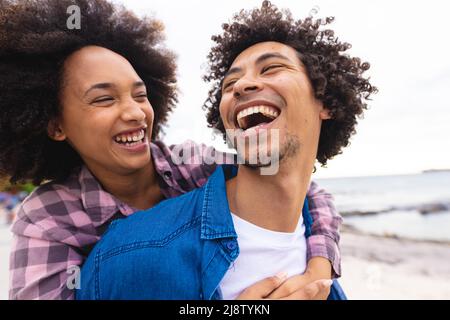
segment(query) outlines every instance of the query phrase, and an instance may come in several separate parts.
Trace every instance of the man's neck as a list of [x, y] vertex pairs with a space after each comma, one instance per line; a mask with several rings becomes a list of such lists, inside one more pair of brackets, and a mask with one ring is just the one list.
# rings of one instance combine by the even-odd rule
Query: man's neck
[[94, 168], [91, 170], [101, 184], [104, 189], [125, 203], [137, 209], [147, 209], [159, 203], [163, 198], [158, 182], [156, 173], [152, 160], [149, 165], [139, 170], [133, 172], [120, 174], [111, 171]]
[[227, 193], [230, 210], [235, 214], [243, 219], [263, 228], [270, 230], [282, 232], [294, 232], [297, 226], [302, 210], [307, 191], [309, 186], [313, 163], [302, 162], [297, 159], [289, 159], [280, 163], [278, 174], [272, 175], [261, 175], [259, 168], [252, 168], [241, 165], [235, 178], [227, 181]]

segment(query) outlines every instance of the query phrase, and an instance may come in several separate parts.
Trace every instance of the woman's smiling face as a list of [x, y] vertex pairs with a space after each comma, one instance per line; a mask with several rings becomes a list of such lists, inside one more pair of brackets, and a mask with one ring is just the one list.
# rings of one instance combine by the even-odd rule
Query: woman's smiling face
[[95, 172], [107, 170], [120, 174], [130, 174], [145, 167], [150, 161], [150, 141], [154, 116], [153, 110], [148, 99], [145, 85], [132, 66], [125, 58], [114, 52], [105, 48], [96, 46], [89, 46], [81, 49], [72, 54], [66, 61], [64, 65], [64, 81], [60, 96], [60, 101], [62, 108], [61, 116], [54, 125], [49, 127], [50, 136], [54, 139], [61, 141], [65, 140], [76, 150], [90, 170]]

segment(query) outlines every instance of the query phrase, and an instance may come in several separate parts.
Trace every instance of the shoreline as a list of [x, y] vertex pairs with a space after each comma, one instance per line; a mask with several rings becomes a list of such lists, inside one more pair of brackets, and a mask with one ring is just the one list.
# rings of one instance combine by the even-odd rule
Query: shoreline
[[439, 245], [449, 246], [450, 250], [450, 240], [443, 240], [423, 239], [413, 238], [405, 236], [398, 236], [400, 235], [386, 233], [382, 235], [379, 234], [362, 231], [351, 225], [344, 223], [342, 225], [340, 230], [341, 234], [347, 234], [358, 235], [364, 237], [372, 238], [389, 239], [407, 242], [416, 243], [432, 244]]

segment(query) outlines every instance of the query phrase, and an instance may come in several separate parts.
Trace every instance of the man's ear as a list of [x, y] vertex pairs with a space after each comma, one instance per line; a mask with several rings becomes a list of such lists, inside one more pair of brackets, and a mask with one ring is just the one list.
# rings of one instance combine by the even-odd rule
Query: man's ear
[[323, 108], [320, 112], [320, 119], [323, 120], [327, 120], [331, 119], [330, 111], [326, 108]]
[[50, 120], [47, 127], [47, 133], [50, 138], [56, 141], [64, 141], [66, 138], [66, 136], [58, 121], [54, 119], [55, 120]]

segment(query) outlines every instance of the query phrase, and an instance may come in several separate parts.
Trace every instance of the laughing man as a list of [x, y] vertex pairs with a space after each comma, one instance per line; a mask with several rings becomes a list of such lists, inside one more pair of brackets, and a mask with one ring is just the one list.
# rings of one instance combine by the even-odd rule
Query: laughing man
[[[268, 2], [264, 2], [261, 8], [236, 15], [231, 23], [223, 26], [223, 34], [212, 38], [216, 43], [209, 56], [210, 68], [206, 81], [214, 82], [207, 103], [209, 124], [223, 133], [238, 150], [239, 166], [219, 166], [204, 186], [178, 198], [165, 201], [149, 210], [137, 213], [125, 219], [114, 222], [88, 258], [81, 272], [81, 287], [77, 294], [77, 299], [226, 299], [245, 298], [245, 288], [277, 273], [278, 284], [268, 288], [262, 298], [303, 297], [295, 294], [300, 288], [280, 289], [275, 287], [288, 278], [285, 283], [302, 275], [307, 267], [306, 238], [310, 235], [311, 219], [305, 199], [316, 160], [323, 165], [345, 147], [354, 131], [357, 119], [366, 107], [366, 99], [376, 90], [362, 75], [370, 66], [344, 53], [351, 46], [341, 42], [330, 31], [321, 29], [333, 19], [296, 21], [288, 14], [283, 14]], [[322, 273], [320, 278], [332, 278], [332, 267], [326, 259], [317, 258], [308, 262], [317, 264]], [[344, 295], [338, 284], [334, 281], [329, 299], [345, 299]], [[277, 169], [268, 174], [262, 171], [270, 167]]]

